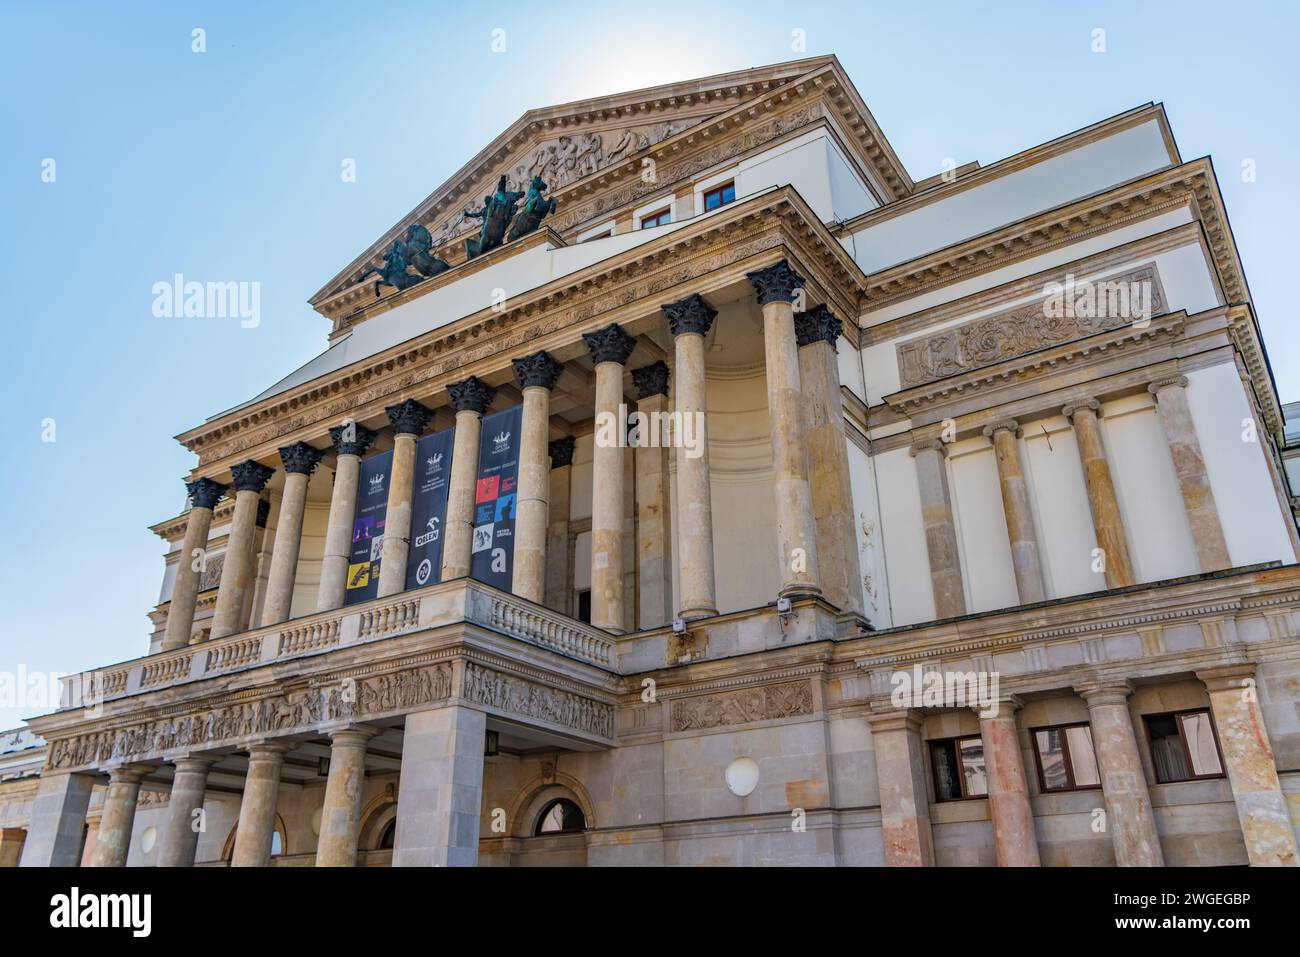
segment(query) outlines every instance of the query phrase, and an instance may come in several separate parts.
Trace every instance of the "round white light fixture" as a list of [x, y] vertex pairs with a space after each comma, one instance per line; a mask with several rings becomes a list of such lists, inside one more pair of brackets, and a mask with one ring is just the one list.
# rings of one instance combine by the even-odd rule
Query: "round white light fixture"
[[317, 808], [313, 813], [310, 820], [310, 825], [312, 832], [315, 836], [319, 837], [321, 829], [323, 808]]
[[735, 759], [725, 770], [725, 778], [728, 789], [735, 795], [743, 797], [753, 792], [757, 785], [759, 778], [759, 766], [753, 759], [746, 757]]
[[157, 835], [156, 827], [149, 826], [142, 831], [140, 836], [139, 845], [141, 852], [148, 855], [153, 849], [156, 843]]

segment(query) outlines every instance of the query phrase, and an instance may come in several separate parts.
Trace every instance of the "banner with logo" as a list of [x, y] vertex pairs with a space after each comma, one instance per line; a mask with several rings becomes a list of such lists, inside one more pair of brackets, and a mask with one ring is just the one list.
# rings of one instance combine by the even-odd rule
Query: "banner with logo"
[[514, 533], [516, 516], [520, 429], [522, 418], [522, 405], [483, 417], [476, 488], [471, 577], [507, 592], [512, 588]]
[[385, 523], [389, 482], [393, 455], [392, 450], [364, 458], [361, 463], [345, 593], [345, 606], [376, 598]]
[[441, 558], [443, 547], [443, 530], [448, 496], [454, 434], [453, 427], [421, 437], [417, 443], [412, 505], [412, 521], [405, 588], [410, 589], [440, 581]]

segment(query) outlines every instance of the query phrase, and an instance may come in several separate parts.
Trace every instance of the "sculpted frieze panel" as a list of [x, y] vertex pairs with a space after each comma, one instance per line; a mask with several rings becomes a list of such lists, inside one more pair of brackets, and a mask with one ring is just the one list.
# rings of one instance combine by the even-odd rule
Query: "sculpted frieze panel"
[[499, 710], [608, 738], [613, 736], [613, 710], [611, 706], [580, 695], [538, 684], [516, 676], [495, 671], [470, 662], [465, 667], [463, 695], [466, 700]]
[[760, 721], [793, 717], [811, 714], [815, 706], [810, 682], [804, 680], [742, 689], [680, 699], [672, 703], [671, 731], [677, 732], [708, 729]]
[[[1029, 303], [897, 345], [901, 388], [908, 388], [1127, 325], [1167, 312], [1167, 304], [1154, 263], [1095, 282], [1081, 282]], [[1058, 302], [1059, 297], [1070, 296], [1068, 302]], [[1141, 310], [1132, 307], [1138, 301]]]
[[349, 677], [329, 685], [264, 698], [52, 741], [49, 747], [46, 767], [56, 770], [101, 766], [122, 761], [156, 758], [173, 749], [230, 746], [250, 738], [314, 730], [326, 722], [373, 716], [423, 705], [450, 697], [452, 674], [449, 662], [357, 679]]

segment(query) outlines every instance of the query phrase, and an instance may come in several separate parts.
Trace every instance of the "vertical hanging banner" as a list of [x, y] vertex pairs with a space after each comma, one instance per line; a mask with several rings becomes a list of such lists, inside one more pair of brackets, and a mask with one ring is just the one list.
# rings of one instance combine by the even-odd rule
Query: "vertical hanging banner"
[[443, 530], [448, 496], [454, 434], [453, 427], [421, 437], [416, 444], [416, 461], [412, 505], [411, 543], [409, 551], [405, 587], [411, 589], [440, 581], [441, 558], [443, 547]]
[[471, 577], [507, 592], [512, 588], [514, 533], [516, 516], [520, 429], [522, 418], [522, 405], [483, 417], [476, 488]]
[[376, 598], [378, 582], [393, 452], [387, 451], [363, 459], [361, 463], [345, 593], [345, 605], [350, 605]]

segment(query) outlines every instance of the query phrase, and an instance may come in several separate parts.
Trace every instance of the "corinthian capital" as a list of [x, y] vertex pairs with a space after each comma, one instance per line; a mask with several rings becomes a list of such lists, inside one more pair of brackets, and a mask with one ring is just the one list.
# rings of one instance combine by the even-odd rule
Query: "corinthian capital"
[[303, 442], [299, 442], [286, 447], [279, 448], [279, 452], [283, 467], [287, 473], [309, 475], [314, 471], [322, 456], [323, 452]]
[[345, 425], [334, 427], [329, 430], [332, 441], [337, 454], [363, 456], [375, 438], [376, 433], [369, 429], [356, 423], [349, 423]]
[[663, 361], [658, 361], [650, 365], [632, 370], [633, 381], [638, 391], [638, 399], [647, 399], [653, 396], [668, 394], [668, 387], [669, 369]]
[[273, 469], [251, 459], [232, 467], [233, 485], [237, 492], [244, 491], [250, 491], [260, 493], [274, 473]]
[[512, 360], [514, 371], [521, 387], [525, 388], [539, 386], [548, 390], [554, 388], [563, 366], [543, 350], [528, 356]]
[[677, 302], [661, 305], [661, 310], [668, 319], [670, 331], [673, 336], [693, 333], [703, 335], [707, 334], [716, 315], [716, 311], [698, 294], [693, 294]]
[[834, 350], [843, 328], [841, 322], [824, 303], [805, 312], [795, 314], [794, 319], [797, 343], [801, 347], [822, 341], [828, 342]]
[[187, 482], [186, 486], [192, 507], [212, 509], [223, 495], [228, 491], [228, 486], [216, 482], [208, 478], [201, 478], [191, 482]]
[[576, 443], [574, 436], [567, 436], [550, 442], [548, 446], [552, 467], [557, 468], [571, 465]]
[[805, 286], [805, 280], [793, 270], [787, 261], [783, 260], [766, 268], [748, 273], [747, 277], [753, 285], [759, 306], [774, 302], [793, 302], [797, 291]]
[[615, 323], [605, 328], [592, 333], [583, 333], [583, 339], [588, 349], [593, 363], [597, 365], [604, 362], [614, 362], [625, 365], [635, 346], [635, 339], [628, 335]]
[[398, 404], [390, 406], [385, 409], [391, 424], [397, 434], [409, 434], [418, 436], [422, 434], [428, 421], [432, 414], [431, 410], [414, 400], [408, 399]]
[[496, 389], [483, 382], [475, 376], [471, 376], [464, 381], [449, 384], [448, 389], [453, 409], [457, 412], [470, 411], [483, 414], [495, 397]]

